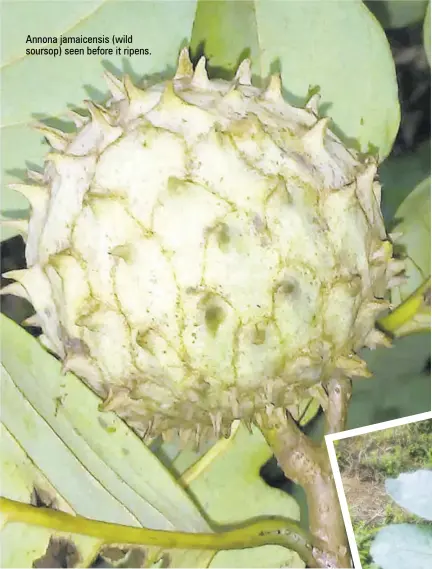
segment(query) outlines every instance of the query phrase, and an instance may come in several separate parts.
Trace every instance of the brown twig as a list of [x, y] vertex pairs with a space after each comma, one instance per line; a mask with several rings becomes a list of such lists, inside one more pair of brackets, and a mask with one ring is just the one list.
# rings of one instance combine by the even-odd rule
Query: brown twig
[[[316, 562], [316, 567], [325, 568], [351, 568], [351, 559], [337, 494], [326, 449], [323, 445], [315, 443], [301, 431], [290, 414], [287, 414], [287, 423], [282, 427], [265, 430], [264, 434], [273, 450], [278, 461], [286, 476], [303, 487], [307, 497], [311, 533], [321, 545], [314, 548], [313, 554]], [[341, 430], [345, 427], [348, 403], [351, 391], [350, 381], [337, 379], [328, 383], [329, 402], [326, 412], [327, 433]]]

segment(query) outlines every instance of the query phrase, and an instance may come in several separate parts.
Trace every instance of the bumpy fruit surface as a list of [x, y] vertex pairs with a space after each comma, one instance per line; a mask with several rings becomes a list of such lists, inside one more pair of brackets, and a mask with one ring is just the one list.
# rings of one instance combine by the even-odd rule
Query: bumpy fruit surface
[[331, 377], [368, 374], [365, 366], [355, 353], [362, 347], [385, 342], [384, 336], [373, 327], [378, 313], [387, 307], [385, 294], [400, 266], [391, 257], [391, 245], [386, 235], [380, 210], [380, 184], [375, 180], [376, 164], [347, 149], [328, 127], [328, 118], [318, 118], [316, 95], [302, 108], [294, 108], [283, 99], [279, 77], [273, 76], [265, 90], [252, 86], [248, 60], [241, 64], [233, 82], [208, 79], [203, 58], [194, 70], [184, 49], [174, 78], [140, 90], [126, 76], [122, 82], [108, 74], [112, 97], [105, 106], [87, 102], [91, 117], [73, 115], [79, 131], [71, 136], [44, 126], [40, 127], [54, 149], [47, 157], [43, 174], [29, 173], [34, 183], [14, 185], [31, 203], [26, 252], [28, 269], [7, 274], [16, 281], [8, 291], [28, 296], [35, 309], [44, 344], [64, 361], [64, 368], [75, 372], [105, 399], [105, 408], [115, 411], [141, 433], [154, 434], [178, 428], [184, 434], [224, 433], [235, 417], [262, 425], [283, 420], [283, 410], [313, 393]]

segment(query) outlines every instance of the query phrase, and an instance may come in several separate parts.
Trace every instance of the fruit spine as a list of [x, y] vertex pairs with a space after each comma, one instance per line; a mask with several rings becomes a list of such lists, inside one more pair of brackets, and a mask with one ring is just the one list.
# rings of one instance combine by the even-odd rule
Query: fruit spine
[[389, 306], [384, 297], [403, 267], [393, 258], [380, 211], [380, 184], [375, 180], [377, 167], [372, 158], [362, 161], [356, 152], [347, 150], [329, 128], [329, 118], [318, 118], [318, 97], [314, 94], [303, 109], [291, 106], [282, 97], [280, 77], [274, 75], [265, 90], [252, 86], [249, 60], [242, 61], [232, 82], [208, 79], [203, 57], [194, 69], [184, 48], [174, 78], [140, 90], [126, 75], [122, 81], [105, 73], [112, 96], [105, 107], [87, 100], [90, 117], [71, 113], [79, 132], [73, 136], [40, 124], [39, 128], [54, 149], [46, 157], [44, 173], [29, 172], [31, 183], [11, 186], [28, 198], [31, 208], [26, 247], [27, 268], [4, 275], [17, 281], [2, 291], [28, 298], [37, 312], [31, 323], [41, 326], [43, 344], [62, 359], [65, 367], [84, 379], [104, 400], [104, 407], [117, 413], [144, 436], [177, 429], [183, 438], [225, 434], [234, 418], [269, 426], [284, 420], [284, 410], [315, 394], [325, 399], [325, 382], [333, 376], [369, 375], [364, 362], [355, 354], [360, 347], [387, 343], [386, 337], [373, 326], [378, 314]]

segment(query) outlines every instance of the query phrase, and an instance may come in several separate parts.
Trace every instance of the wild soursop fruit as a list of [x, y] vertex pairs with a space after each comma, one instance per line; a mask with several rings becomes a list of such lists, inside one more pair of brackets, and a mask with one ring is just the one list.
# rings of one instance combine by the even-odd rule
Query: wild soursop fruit
[[42, 130], [54, 150], [47, 155], [43, 174], [31, 172], [32, 185], [12, 185], [29, 199], [31, 207], [26, 249], [27, 269], [6, 275], [16, 281], [6, 291], [28, 297], [35, 309], [44, 344], [64, 361], [64, 369], [73, 371], [105, 399], [105, 409], [114, 410], [139, 432], [152, 435], [176, 429], [185, 435], [224, 434], [234, 418], [269, 426], [283, 420], [284, 410], [312, 394], [331, 377], [368, 374], [365, 364], [356, 354], [359, 348], [387, 342], [385, 336], [373, 327], [378, 314], [389, 306], [384, 296], [401, 267], [393, 258], [380, 211], [380, 184], [375, 180], [377, 164], [346, 148], [328, 128], [328, 118], [318, 118], [316, 94], [304, 108], [294, 108], [283, 99], [279, 76], [273, 76], [265, 90], [252, 86], [249, 61], [242, 62], [233, 81], [209, 80], [202, 57], [194, 71], [186, 50], [182, 50], [175, 78], [140, 90], [126, 76], [123, 82], [107, 74], [112, 96], [105, 107], [88, 101], [89, 118], [73, 114], [79, 131], [73, 136], [42, 126]]

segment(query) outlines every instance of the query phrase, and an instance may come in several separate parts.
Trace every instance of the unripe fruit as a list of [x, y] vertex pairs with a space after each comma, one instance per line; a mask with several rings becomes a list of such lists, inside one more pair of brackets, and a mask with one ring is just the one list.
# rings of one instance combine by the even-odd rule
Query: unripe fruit
[[6, 275], [16, 280], [9, 292], [26, 295], [34, 305], [45, 345], [64, 361], [64, 369], [73, 371], [105, 399], [105, 409], [114, 410], [141, 434], [153, 435], [176, 429], [183, 435], [225, 434], [233, 418], [268, 426], [284, 420], [284, 409], [317, 392], [315, 388], [335, 376], [367, 375], [366, 365], [355, 355], [359, 348], [388, 341], [374, 326], [377, 314], [387, 308], [386, 291], [401, 268], [392, 258], [392, 248], [382, 220], [375, 162], [347, 149], [329, 129], [328, 118], [318, 118], [316, 95], [302, 108], [294, 108], [283, 99], [279, 77], [273, 76], [265, 90], [252, 86], [248, 60], [241, 64], [233, 81], [208, 80], [203, 58], [194, 70], [184, 49], [174, 79], [139, 90], [126, 75], [123, 82], [108, 74], [112, 97], [105, 106], [87, 102], [91, 117], [73, 115], [79, 131], [72, 136], [43, 126], [41, 130], [55, 149], [47, 156], [43, 174], [31, 173], [34, 184], [13, 186], [29, 198], [31, 209], [26, 248], [27, 269]]

